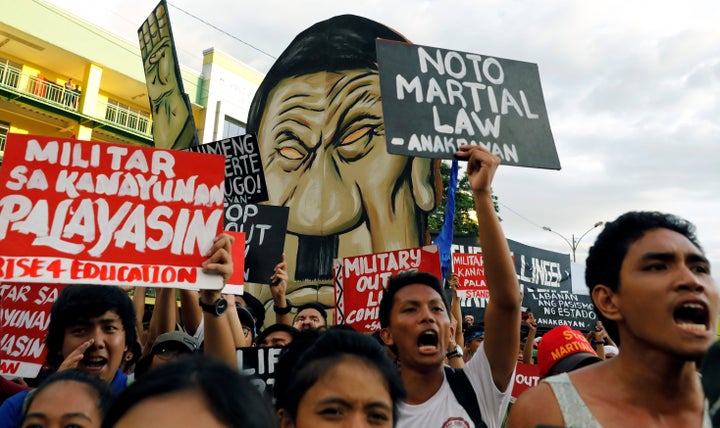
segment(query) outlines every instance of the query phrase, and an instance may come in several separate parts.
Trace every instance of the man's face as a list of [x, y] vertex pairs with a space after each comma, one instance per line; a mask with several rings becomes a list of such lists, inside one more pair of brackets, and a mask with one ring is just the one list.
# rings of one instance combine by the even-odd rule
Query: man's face
[[391, 311], [389, 326], [381, 331], [381, 337], [387, 345], [396, 345], [398, 352], [398, 356], [404, 367], [425, 368], [433, 368], [443, 363], [450, 338], [453, 334], [449, 317], [441, 296], [432, 288], [423, 284], [411, 284], [403, 287], [395, 294]]
[[701, 357], [715, 338], [718, 308], [718, 291], [711, 275], [709, 262], [699, 249], [681, 234], [667, 229], [654, 229], [647, 232], [639, 239], [630, 245], [620, 268], [620, 285], [614, 296], [619, 309], [619, 322], [621, 330], [626, 330], [629, 337], [620, 337], [623, 342], [627, 340], [639, 341], [672, 355], [688, 360], [693, 360]]
[[480, 346], [484, 339], [484, 336], [479, 336], [466, 344], [464, 355], [468, 356], [468, 360], [477, 350]]
[[152, 358], [150, 368], [154, 368], [185, 355], [193, 354], [186, 346], [181, 343], [175, 342], [166, 342], [156, 346], [152, 352]]
[[464, 318], [464, 322], [468, 324], [468, 325], [472, 325], [474, 322], [474, 317], [471, 315], [465, 315]]
[[261, 347], [280, 347], [288, 345], [292, 341], [292, 337], [289, 332], [283, 331], [276, 331], [267, 335], [264, 339], [259, 345]]
[[95, 342], [84, 352], [82, 360], [78, 363], [77, 368], [90, 374], [96, 375], [106, 382], [111, 382], [123, 359], [123, 355], [127, 348], [125, 341], [125, 332], [120, 316], [113, 310], [109, 310], [100, 316], [65, 327], [62, 351], [63, 358], [67, 358], [70, 354], [81, 345], [91, 339]]
[[320, 312], [312, 308], [306, 308], [301, 311], [297, 314], [293, 323], [293, 327], [297, 328], [299, 330], [309, 330], [317, 328], [326, 325], [326, 320], [322, 316]]

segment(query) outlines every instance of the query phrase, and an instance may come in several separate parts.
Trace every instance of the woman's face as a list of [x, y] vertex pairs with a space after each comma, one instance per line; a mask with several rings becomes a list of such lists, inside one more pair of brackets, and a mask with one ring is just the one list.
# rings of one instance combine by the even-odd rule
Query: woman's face
[[149, 427], [160, 428], [171, 428], [183, 426], [193, 427], [216, 428], [225, 427], [225, 425], [214, 417], [202, 396], [193, 391], [181, 391], [148, 398], [138, 403], [127, 411], [123, 417], [119, 419], [115, 426], [117, 428]]
[[23, 428], [49, 428], [53, 427], [62, 428], [70, 426], [81, 428], [99, 428], [102, 422], [98, 407], [98, 398], [89, 386], [80, 382], [68, 380], [53, 383], [37, 393], [28, 410], [22, 425]]
[[294, 427], [298, 428], [347, 427], [393, 427], [393, 405], [385, 378], [376, 369], [361, 361], [353, 358], [346, 358], [327, 371], [305, 394], [300, 400], [294, 423], [288, 416], [282, 416], [282, 428]]

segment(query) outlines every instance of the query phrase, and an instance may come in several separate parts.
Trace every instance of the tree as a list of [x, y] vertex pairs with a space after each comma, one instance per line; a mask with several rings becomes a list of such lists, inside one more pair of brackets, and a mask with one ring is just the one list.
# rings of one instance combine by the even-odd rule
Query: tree
[[[467, 175], [461, 168], [458, 174], [458, 184], [455, 197], [455, 207], [454, 230], [454, 234], [478, 234], [477, 218], [474, 209], [474, 202]], [[439, 206], [428, 215], [428, 227], [430, 231], [440, 231], [444, 221], [450, 177], [451, 165], [446, 162], [441, 162], [440, 167], [440, 171], [443, 189], [442, 200]], [[499, 207], [497, 195], [492, 194], [493, 202], [496, 213], [499, 213]]]

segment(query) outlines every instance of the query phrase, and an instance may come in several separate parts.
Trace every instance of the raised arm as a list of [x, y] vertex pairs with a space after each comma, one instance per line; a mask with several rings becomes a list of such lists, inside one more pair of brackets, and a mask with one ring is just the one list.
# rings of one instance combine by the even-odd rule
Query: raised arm
[[480, 146], [461, 146], [456, 154], [458, 159], [467, 161], [467, 172], [478, 218], [479, 240], [482, 248], [485, 271], [490, 297], [485, 314], [485, 340], [483, 345], [490, 364], [494, 383], [498, 389], [504, 391], [509, 384], [516, 364], [519, 342], [521, 299], [519, 284], [507, 242], [494, 209], [491, 191], [491, 184], [501, 160]]
[[534, 341], [536, 337], [537, 327], [537, 323], [532, 312], [530, 312], [526, 321], [526, 325], [528, 326], [528, 333], [525, 344], [523, 350], [523, 362], [527, 364], [533, 364], [533, 359]]
[[178, 310], [176, 296], [174, 288], [165, 288], [157, 287], [155, 303], [149, 326], [148, 333], [143, 348], [142, 355], [146, 355], [150, 354], [155, 339], [160, 335], [167, 332], [174, 331], [177, 323], [177, 312]]
[[285, 254], [283, 253], [281, 261], [275, 266], [274, 273], [270, 279], [270, 289], [273, 300], [273, 307], [275, 314], [277, 324], [282, 324], [291, 325], [290, 308], [289, 303], [286, 297], [287, 283], [288, 281], [287, 266]]
[[[228, 313], [226, 310], [221, 316], [203, 312], [205, 329], [204, 350], [206, 354], [213, 355], [220, 358], [233, 368], [237, 368], [237, 362], [235, 346], [232, 333], [228, 319]], [[233, 237], [226, 234], [220, 234], [215, 239], [208, 258], [202, 265], [203, 271], [207, 273], [212, 272], [222, 275], [225, 283], [231, 276], [233, 271], [232, 252]], [[199, 299], [204, 303], [212, 305], [222, 297], [221, 290], [201, 290]], [[235, 311], [234, 304], [229, 304], [228, 311]]]

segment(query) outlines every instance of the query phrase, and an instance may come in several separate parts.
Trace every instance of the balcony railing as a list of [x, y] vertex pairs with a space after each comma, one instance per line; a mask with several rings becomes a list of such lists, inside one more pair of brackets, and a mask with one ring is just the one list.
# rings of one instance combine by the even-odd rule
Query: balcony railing
[[111, 122], [149, 135], [150, 126], [150, 116], [144, 113], [108, 103], [106, 107], [105, 119]]
[[[42, 100], [57, 107], [67, 110], [77, 112], [79, 107], [80, 91], [68, 89], [62, 86], [46, 80], [41, 77], [24, 73], [19, 69], [7, 64], [0, 63], [0, 85], [34, 98]], [[98, 112], [106, 111], [103, 119], [114, 124], [150, 137], [151, 121], [149, 114], [108, 103], [98, 104]]]

